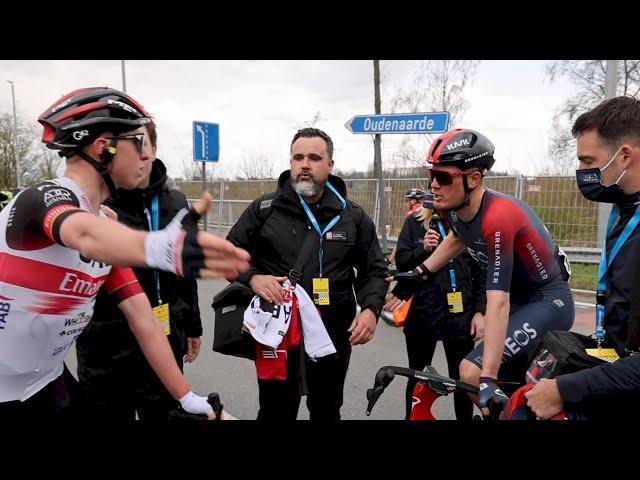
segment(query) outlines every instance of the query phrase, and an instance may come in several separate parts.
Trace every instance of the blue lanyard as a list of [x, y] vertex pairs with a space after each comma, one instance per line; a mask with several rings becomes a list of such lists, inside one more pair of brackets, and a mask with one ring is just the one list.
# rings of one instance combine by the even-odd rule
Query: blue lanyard
[[[152, 216], [146, 206], [144, 210], [146, 215], [150, 231], [157, 231], [159, 228], [159, 204], [158, 195], [154, 195], [152, 198]], [[159, 274], [157, 270], [154, 270], [154, 275], [156, 282], [157, 295], [159, 304], [162, 304], [160, 293], [160, 285]]]
[[[339, 214], [331, 220], [322, 231], [315, 217], [302, 197], [298, 194], [300, 200], [304, 210], [308, 217], [314, 229], [319, 235], [320, 239], [319, 260], [319, 276], [322, 277], [323, 255], [323, 249], [322, 244], [324, 235], [340, 220], [341, 216]], [[326, 185], [338, 198], [342, 205], [343, 210], [346, 206], [346, 201], [333, 186], [329, 181]]]
[[596, 312], [596, 338], [599, 345], [602, 343], [605, 334], [604, 325], [605, 308], [604, 301], [604, 297], [606, 293], [607, 283], [606, 273], [617, 254], [640, 221], [640, 208], [637, 206], [633, 217], [629, 220], [624, 229], [612, 248], [609, 258], [607, 258], [606, 240], [615, 222], [619, 215], [619, 209], [618, 205], [614, 205], [609, 218], [607, 229], [607, 233], [601, 251], [601, 256], [598, 274], [598, 286]]
[[[450, 259], [449, 262], [450, 269], [449, 270], [450, 277], [452, 289], [455, 292], [457, 288], [456, 278], [455, 274], [454, 265], [453, 259]], [[446, 233], [443, 226], [442, 222], [438, 219], [437, 225], [443, 240], [446, 236]]]

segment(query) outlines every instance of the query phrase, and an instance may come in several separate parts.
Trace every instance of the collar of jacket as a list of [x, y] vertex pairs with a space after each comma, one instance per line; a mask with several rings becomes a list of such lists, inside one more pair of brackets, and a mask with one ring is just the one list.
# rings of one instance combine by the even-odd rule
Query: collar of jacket
[[633, 214], [636, 208], [640, 202], [640, 192], [636, 192], [636, 193], [625, 195], [616, 203], [620, 207], [622, 215], [629, 214]]
[[[156, 158], [153, 163], [150, 178], [150, 183], [148, 187], [144, 189], [140, 189], [138, 188], [131, 190], [118, 189], [118, 198], [115, 202], [116, 206], [136, 205], [145, 199], [161, 192], [164, 188], [168, 188], [166, 185], [167, 178], [166, 167], [162, 161], [158, 158]], [[109, 203], [113, 203], [111, 198]]]
[[[272, 203], [272, 207], [286, 210], [298, 216], [306, 218], [306, 214], [301, 204], [297, 194], [292, 187], [290, 179], [290, 170], [285, 170], [280, 176], [278, 180], [278, 189]], [[319, 201], [315, 202], [309, 205], [311, 209], [318, 218], [322, 218], [339, 214], [342, 210], [342, 204], [338, 199], [326, 186]], [[347, 195], [346, 186], [343, 180], [339, 177], [330, 174], [328, 180], [346, 200]]]

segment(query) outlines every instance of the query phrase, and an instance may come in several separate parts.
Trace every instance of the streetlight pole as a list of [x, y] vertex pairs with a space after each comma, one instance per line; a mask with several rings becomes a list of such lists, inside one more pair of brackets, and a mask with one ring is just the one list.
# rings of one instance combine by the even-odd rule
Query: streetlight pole
[[125, 60], [121, 60], [122, 79], [123, 91], [125, 94], [126, 92], [126, 84], [125, 65]]
[[[618, 60], [606, 60], [606, 67], [605, 99], [610, 99], [616, 97], [616, 90], [618, 83], [618, 76], [617, 74]], [[598, 219], [597, 242], [598, 245], [602, 245], [606, 237], [606, 228], [611, 211], [612, 204], [599, 202], [598, 205]]]
[[16, 175], [16, 185], [19, 189], [21, 186], [21, 176], [19, 159], [18, 154], [19, 145], [18, 144], [18, 132], [17, 119], [15, 98], [14, 85], [14, 81], [6, 80], [11, 86], [13, 109], [14, 127], [13, 131], [14, 143], [14, 159]]

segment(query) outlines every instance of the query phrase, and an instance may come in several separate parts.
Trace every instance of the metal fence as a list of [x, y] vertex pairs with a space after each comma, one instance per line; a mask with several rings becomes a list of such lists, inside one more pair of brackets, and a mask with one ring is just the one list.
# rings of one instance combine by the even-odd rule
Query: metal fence
[[[600, 250], [597, 243], [598, 225], [598, 208], [596, 203], [588, 201], [577, 190], [574, 176], [496, 176], [485, 178], [485, 185], [489, 188], [520, 198], [530, 205], [540, 217], [558, 243], [568, 254], [573, 267], [572, 288], [595, 291], [597, 268]], [[222, 234], [232, 226], [252, 200], [276, 189], [276, 180], [233, 181], [222, 180], [209, 183], [207, 189], [215, 199], [207, 217], [207, 225]], [[408, 179], [384, 179], [387, 221], [387, 233], [392, 247], [404, 221], [406, 208], [404, 193], [411, 188], [427, 189], [428, 181], [425, 177]], [[378, 228], [378, 235], [382, 233], [379, 223], [380, 204], [376, 179], [345, 179], [348, 197], [360, 205], [370, 216]], [[202, 182], [173, 181], [173, 186], [184, 192], [188, 199], [200, 198], [202, 189]]]

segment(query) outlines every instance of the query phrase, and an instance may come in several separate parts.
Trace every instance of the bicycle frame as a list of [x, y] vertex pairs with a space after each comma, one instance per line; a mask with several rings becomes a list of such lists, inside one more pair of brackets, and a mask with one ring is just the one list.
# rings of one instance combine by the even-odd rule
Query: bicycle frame
[[440, 397], [458, 391], [462, 391], [477, 395], [479, 390], [476, 386], [457, 380], [439, 375], [435, 368], [431, 366], [427, 366], [424, 371], [420, 371], [408, 368], [392, 366], [386, 366], [379, 369], [375, 377], [374, 387], [367, 390], [368, 407], [365, 413], [369, 416], [373, 407], [386, 388], [397, 375], [403, 376], [417, 381], [413, 396], [414, 397], [410, 420], [436, 420], [431, 410], [433, 403]]

